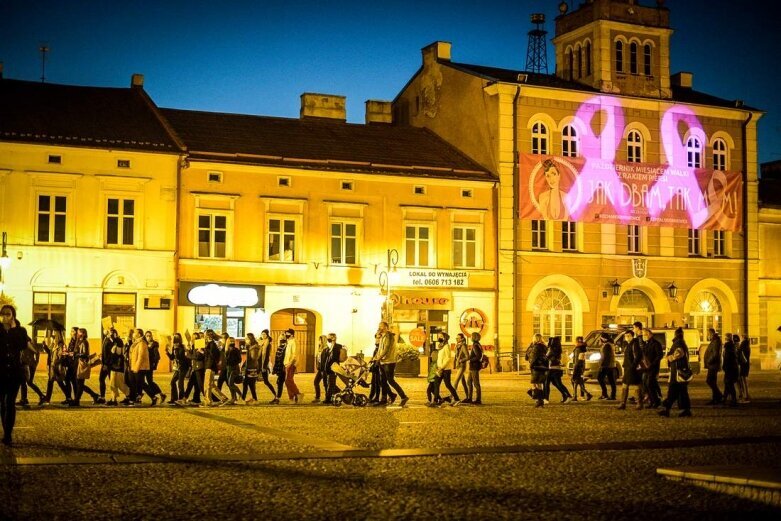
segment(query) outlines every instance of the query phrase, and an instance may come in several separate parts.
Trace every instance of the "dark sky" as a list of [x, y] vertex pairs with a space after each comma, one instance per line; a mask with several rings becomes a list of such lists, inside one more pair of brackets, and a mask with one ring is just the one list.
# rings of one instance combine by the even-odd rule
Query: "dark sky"
[[[132, 72], [145, 74], [145, 87], [159, 106], [203, 110], [297, 117], [302, 92], [317, 92], [347, 95], [349, 121], [362, 122], [365, 99], [392, 99], [421, 64], [420, 49], [435, 40], [451, 41], [453, 61], [520, 69], [524, 69], [530, 13], [545, 12], [551, 37], [559, 0], [410, 0], [318, 1], [302, 0], [210, 1], [0, 0], [0, 61], [5, 62], [5, 78], [37, 80], [41, 77], [39, 45], [45, 41], [50, 48], [46, 69], [47, 82], [107, 86], [128, 86]], [[718, 0], [667, 0], [672, 22], [671, 72], [685, 70], [694, 73], [694, 88], [723, 98], [738, 99], [768, 112], [760, 122], [759, 161], [781, 160], [781, 97], [777, 94], [781, 76], [781, 32], [778, 28], [781, 8], [775, 0], [734, 1]], [[554, 70], [553, 46], [549, 43], [549, 69]], [[654, 0], [641, 0], [643, 5], [653, 5]]]

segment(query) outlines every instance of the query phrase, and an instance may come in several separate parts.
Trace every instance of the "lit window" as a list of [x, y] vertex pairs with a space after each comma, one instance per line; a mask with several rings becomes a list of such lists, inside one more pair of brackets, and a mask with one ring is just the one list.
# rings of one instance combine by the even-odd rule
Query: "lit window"
[[118, 245], [129, 246], [134, 244], [135, 214], [135, 201], [131, 199], [108, 198], [107, 203], [107, 212], [106, 241], [107, 245]]
[[535, 122], [532, 128], [532, 154], [539, 154], [544, 155], [548, 154], [548, 129], [542, 122]]
[[623, 42], [619, 40], [615, 42], [615, 69], [617, 73], [622, 73], [624, 69], [623, 68], [623, 53], [624, 51]]
[[691, 304], [688, 313], [690, 317], [690, 326], [699, 331], [702, 339], [707, 339], [708, 330], [711, 328], [715, 329], [717, 333], [721, 333], [722, 329], [722, 306], [718, 298], [712, 292], [706, 291], [701, 291], [691, 299]]
[[701, 255], [701, 234], [700, 230], [696, 229], [688, 229], [688, 254], [693, 256], [697, 256]]
[[565, 157], [578, 157], [578, 138], [576, 129], [572, 125], [567, 125], [562, 130], [562, 155]]
[[225, 258], [227, 247], [227, 217], [224, 215], [208, 213], [202, 213], [198, 215], [198, 257], [207, 258]]
[[533, 315], [533, 332], [542, 334], [545, 339], [554, 336], [560, 336], [564, 344], [573, 342], [574, 314], [572, 303], [568, 296], [561, 289], [547, 288], [539, 294], [535, 301]]
[[293, 219], [286, 219], [272, 218], [268, 220], [268, 261], [275, 261], [294, 262], [298, 261], [295, 248], [296, 228], [296, 221]]
[[576, 223], [569, 221], [562, 221], [562, 251], [577, 251], [577, 244]]
[[67, 196], [43, 195], [38, 195], [37, 220], [37, 242], [42, 243], [64, 243], [66, 239]]
[[630, 74], [638, 74], [638, 47], [637, 43], [633, 42], [630, 45]]
[[547, 249], [546, 221], [542, 220], [531, 220], [532, 232], [532, 249]]
[[727, 168], [727, 147], [725, 141], [722, 139], [716, 139], [713, 144], [713, 169], [716, 170], [725, 171]]
[[628, 225], [627, 238], [628, 236], [627, 251], [630, 254], [637, 254], [642, 253], [642, 246], [641, 227], [638, 225]]
[[331, 264], [338, 264], [355, 265], [357, 262], [357, 227], [356, 223], [335, 221], [331, 223]]
[[699, 139], [695, 137], [690, 137], [687, 141], [686, 145], [687, 157], [687, 166], [691, 168], [701, 168], [702, 154], [702, 147], [701, 143]]
[[433, 238], [432, 227], [429, 225], [405, 225], [405, 243], [406, 265], [409, 266], [428, 267], [433, 265]]
[[643, 159], [643, 138], [639, 131], [635, 130], [631, 130], [627, 137], [627, 161], [631, 163], [640, 163]]
[[714, 230], [713, 233], [713, 255], [717, 257], [722, 257], [726, 256], [726, 232], [723, 230]]
[[644, 44], [644, 76], [652, 76], [652, 46], [649, 44]]
[[473, 268], [477, 267], [477, 256], [478, 252], [477, 245], [477, 229], [473, 227], [457, 226], [453, 228], [453, 266], [463, 268]]

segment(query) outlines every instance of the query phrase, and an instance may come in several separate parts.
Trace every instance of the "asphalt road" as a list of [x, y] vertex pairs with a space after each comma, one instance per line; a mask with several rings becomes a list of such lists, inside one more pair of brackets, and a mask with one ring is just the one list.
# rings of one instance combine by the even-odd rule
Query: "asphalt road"
[[[781, 465], [781, 375], [778, 371], [752, 374], [752, 402], [733, 409], [705, 407], [709, 395], [701, 376], [692, 385], [693, 418], [661, 418], [652, 411], [614, 410], [615, 403], [597, 401], [560, 404], [555, 390], [552, 404], [537, 410], [525, 394], [528, 377], [503, 374], [483, 377], [483, 407], [424, 407], [425, 379], [400, 379], [412, 398], [407, 407], [363, 408], [310, 405], [308, 392], [304, 405], [271, 405], [204, 408], [145, 406], [129, 409], [96, 406], [18, 410], [14, 449], [0, 449], [0, 517], [10, 519], [344, 519], [603, 519], [777, 518], [781, 513], [763, 505], [658, 478], [655, 471], [660, 466], [726, 464]], [[311, 375], [298, 375], [300, 388], [311, 391]]]

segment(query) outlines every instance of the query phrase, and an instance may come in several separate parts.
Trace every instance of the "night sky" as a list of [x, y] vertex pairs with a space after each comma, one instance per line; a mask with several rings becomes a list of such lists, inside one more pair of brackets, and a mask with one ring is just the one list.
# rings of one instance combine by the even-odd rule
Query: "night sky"
[[[45, 41], [49, 47], [45, 79], [54, 83], [105, 86], [128, 86], [132, 72], [145, 74], [145, 88], [159, 106], [201, 110], [298, 117], [301, 92], [313, 92], [347, 95], [348, 121], [363, 122], [365, 99], [393, 99], [421, 64], [420, 49], [435, 40], [451, 41], [453, 61], [517, 69], [524, 69], [530, 13], [545, 12], [551, 39], [559, 0], [452, 0], [276, 1], [168, 1], [0, 0], [0, 61], [4, 62], [6, 78], [40, 80], [41, 72], [39, 45]], [[673, 26], [671, 73], [683, 70], [694, 73], [694, 89], [728, 99], [737, 99], [768, 112], [759, 123], [759, 162], [781, 160], [781, 59], [780, 8], [777, 1], [667, 0]], [[553, 46], [549, 42], [549, 71], [554, 72]], [[654, 0], [641, 0], [642, 5], [654, 5]]]

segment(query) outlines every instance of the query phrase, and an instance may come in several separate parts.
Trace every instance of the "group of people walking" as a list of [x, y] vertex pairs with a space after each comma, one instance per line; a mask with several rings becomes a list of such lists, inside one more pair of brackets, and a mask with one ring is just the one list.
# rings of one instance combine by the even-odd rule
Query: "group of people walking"
[[[712, 327], [708, 333], [708, 344], [703, 357], [704, 366], [707, 370], [706, 381], [712, 392], [712, 399], [706, 405], [723, 405], [733, 407], [737, 406], [739, 401], [750, 402], [748, 383], [751, 351], [750, 344], [747, 338], [741, 339], [739, 335], [725, 334], [723, 344], [721, 337]], [[723, 370], [723, 392], [719, 387], [717, 374]]]

